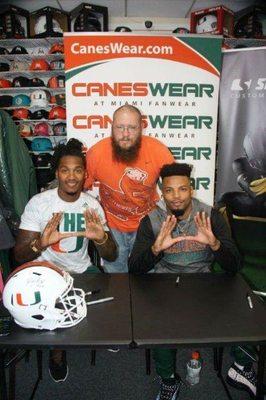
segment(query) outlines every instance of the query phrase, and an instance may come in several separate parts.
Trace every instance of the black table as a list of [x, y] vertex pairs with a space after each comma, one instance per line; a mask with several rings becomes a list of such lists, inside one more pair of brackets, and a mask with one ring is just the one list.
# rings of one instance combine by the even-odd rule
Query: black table
[[[259, 381], [257, 398], [262, 398], [262, 384], [265, 355], [266, 333], [266, 313], [265, 305], [257, 296], [253, 295], [245, 281], [239, 276], [230, 276], [223, 274], [184, 274], [180, 276], [179, 284], [176, 285], [176, 274], [147, 274], [143, 276], [130, 276], [130, 285], [132, 305], [133, 335], [135, 346], [149, 348], [160, 346], [164, 347], [189, 346], [207, 346], [218, 347], [233, 344], [261, 344], [258, 377]], [[251, 310], [246, 297], [248, 293], [252, 297], [253, 307]]]
[[[174, 347], [178, 345], [187, 346], [193, 345], [218, 347], [239, 343], [247, 343], [260, 344], [260, 354], [258, 376], [259, 380], [257, 398], [262, 400], [262, 384], [265, 355], [266, 333], [266, 319], [265, 306], [259, 298], [251, 294], [250, 289], [240, 276], [233, 277], [221, 274], [187, 274], [181, 275], [178, 287], [175, 274], [148, 274], [140, 276], [132, 276], [125, 274], [84, 274], [74, 277], [74, 286], [82, 288], [86, 291], [101, 289], [98, 298], [114, 296], [114, 300], [109, 302], [95, 305], [88, 307], [88, 316], [75, 327], [50, 332], [48, 331], [26, 330], [14, 324], [11, 335], [4, 337], [0, 337], [0, 385], [2, 392], [2, 398], [5, 399], [5, 376], [3, 368], [4, 349], [15, 348], [41, 349], [46, 348], [89, 348], [93, 349], [107, 347], [139, 347], [149, 348], [157, 346]], [[249, 307], [246, 297], [248, 292], [251, 296], [254, 308]]]
[[87, 317], [74, 327], [52, 331], [28, 329], [21, 328], [14, 323], [11, 335], [4, 337], [0, 337], [0, 347], [10, 348], [9, 347], [28, 348], [32, 349], [37, 348], [80, 348], [85, 347], [90, 348], [113, 347], [127, 347], [132, 343], [131, 312], [129, 286], [128, 276], [125, 274], [114, 275], [108, 274], [83, 274], [74, 276], [74, 287], [82, 288], [85, 292], [100, 289], [100, 292], [96, 295], [87, 297], [87, 301], [108, 297], [114, 297], [114, 300], [104, 303], [88, 306]]

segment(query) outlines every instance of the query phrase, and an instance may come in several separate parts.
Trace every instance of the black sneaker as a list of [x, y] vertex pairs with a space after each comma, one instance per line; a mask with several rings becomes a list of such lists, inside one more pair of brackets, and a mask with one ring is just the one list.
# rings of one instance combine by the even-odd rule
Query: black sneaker
[[253, 399], [256, 395], [256, 389], [257, 379], [256, 374], [253, 368], [251, 367], [244, 366], [242, 371], [235, 363], [229, 368], [226, 379], [228, 383], [229, 384], [234, 387], [238, 389], [247, 391], [250, 395]]
[[180, 387], [180, 380], [179, 380], [175, 378], [172, 378], [168, 379], [162, 379], [161, 381], [161, 385], [160, 390], [156, 398], [156, 400], [173, 400], [177, 399], [179, 393]]
[[52, 351], [50, 351], [49, 358], [49, 372], [52, 379], [56, 382], [63, 382], [67, 379], [68, 373], [68, 367], [66, 357], [66, 351], [62, 351], [61, 361], [57, 362], [54, 357]]

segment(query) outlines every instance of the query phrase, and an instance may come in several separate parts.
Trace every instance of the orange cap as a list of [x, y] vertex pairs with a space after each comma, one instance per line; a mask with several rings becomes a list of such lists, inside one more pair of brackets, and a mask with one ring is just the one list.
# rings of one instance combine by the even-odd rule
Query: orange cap
[[194, 359], [198, 360], [200, 357], [200, 355], [198, 351], [194, 351], [196, 352], [192, 352], [192, 359]]

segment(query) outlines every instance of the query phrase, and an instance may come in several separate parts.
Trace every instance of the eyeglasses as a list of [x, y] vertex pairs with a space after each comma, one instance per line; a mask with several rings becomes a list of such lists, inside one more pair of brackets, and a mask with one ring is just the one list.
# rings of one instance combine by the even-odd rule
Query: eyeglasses
[[139, 126], [130, 125], [124, 126], [126, 125], [117, 125], [113, 127], [115, 128], [115, 130], [119, 131], [121, 133], [125, 132], [123, 131], [128, 131], [130, 133], [135, 133], [139, 127]]

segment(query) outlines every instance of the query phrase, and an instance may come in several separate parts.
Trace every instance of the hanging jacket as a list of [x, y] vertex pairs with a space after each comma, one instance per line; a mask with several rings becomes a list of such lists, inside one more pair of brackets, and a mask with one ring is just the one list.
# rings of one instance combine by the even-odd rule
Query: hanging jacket
[[7, 112], [0, 110], [0, 198], [4, 207], [12, 212], [12, 219], [19, 218], [21, 215], [28, 201], [37, 191], [35, 172], [33, 164], [27, 148], [19, 134], [16, 124], [14, 122]]

